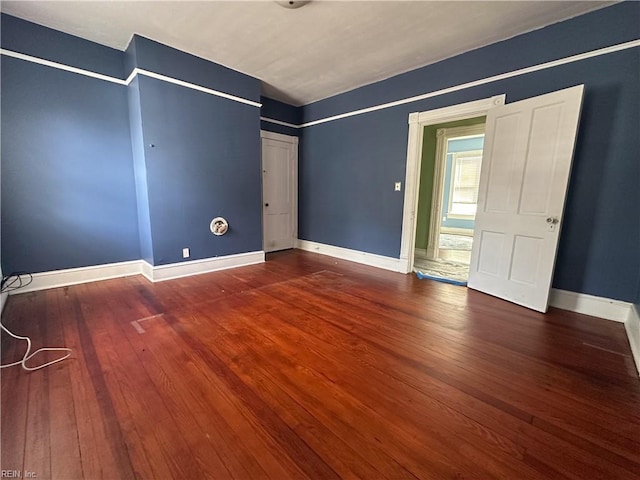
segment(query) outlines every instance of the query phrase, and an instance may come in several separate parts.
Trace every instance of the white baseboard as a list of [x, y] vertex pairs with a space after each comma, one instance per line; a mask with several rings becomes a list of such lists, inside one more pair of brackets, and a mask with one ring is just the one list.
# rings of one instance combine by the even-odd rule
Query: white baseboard
[[153, 266], [147, 262], [143, 260], [140, 260], [140, 266], [141, 264], [140, 272], [142, 275], [150, 281], [153, 282]]
[[345, 260], [363, 264], [397, 272], [404, 272], [405, 263], [398, 258], [394, 258], [330, 245], [304, 240], [296, 240], [296, 248], [303, 250], [339, 258]]
[[636, 365], [637, 371], [640, 376], [640, 312], [639, 310], [640, 306], [636, 305], [632, 305], [626, 322], [625, 323], [625, 328], [630, 345], [633, 357]]
[[623, 323], [627, 320], [632, 304], [625, 302], [602, 297], [556, 289], [552, 289], [550, 296], [549, 305], [558, 308]]
[[[611, 299], [557, 289], [551, 289], [549, 305], [561, 309], [623, 323], [631, 346], [632, 353], [638, 372], [640, 372], [640, 313], [637, 306], [630, 303]], [[385, 269], [404, 273], [404, 262], [398, 259], [303, 240], [297, 240], [296, 248]]]
[[156, 282], [207, 273], [221, 270], [262, 263], [265, 261], [265, 251], [250, 252], [223, 256], [191, 261], [157, 266], [152, 266], [143, 260], [142, 263], [141, 273], [152, 282]]
[[427, 249], [417, 248], [417, 246], [414, 250], [414, 257], [417, 257], [428, 258], [427, 253]]
[[[155, 282], [242, 266], [255, 264], [264, 262], [265, 256], [264, 251], [257, 251], [178, 263], [159, 266], [152, 266], [145, 261], [140, 260], [45, 272], [33, 274], [33, 282], [26, 287], [10, 292], [12, 295], [53, 288], [142, 274], [150, 281]], [[2, 294], [2, 307], [4, 307], [6, 295]]]
[[73, 285], [128, 276], [135, 275], [140, 273], [140, 260], [131, 261], [77, 268], [58, 270], [33, 274], [33, 282], [23, 288], [10, 292], [12, 295], [47, 289]]
[[8, 295], [9, 294], [5, 292], [0, 294], [0, 315], [1, 315], [7, 300]]

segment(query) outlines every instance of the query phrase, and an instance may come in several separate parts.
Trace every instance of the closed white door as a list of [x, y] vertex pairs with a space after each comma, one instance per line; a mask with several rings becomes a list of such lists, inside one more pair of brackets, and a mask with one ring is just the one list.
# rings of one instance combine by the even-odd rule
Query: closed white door
[[468, 284], [469, 287], [542, 312], [546, 312], [557, 251], [558, 242], [580, 114], [584, 85], [574, 87], [491, 109], [487, 116], [483, 162], [480, 182], [474, 239]]
[[266, 132], [261, 132], [262, 140], [263, 201], [263, 247], [265, 252], [293, 248], [296, 236], [297, 214], [297, 152], [298, 138]]

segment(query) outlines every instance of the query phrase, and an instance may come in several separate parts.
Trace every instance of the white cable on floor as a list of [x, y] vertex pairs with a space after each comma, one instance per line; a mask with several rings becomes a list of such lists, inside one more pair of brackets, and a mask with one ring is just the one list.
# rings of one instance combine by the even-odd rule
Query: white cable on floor
[[[16, 335], [3, 325], [0, 320], [0, 328], [12, 337], [19, 340], [23, 340], [27, 342], [27, 349], [22, 359], [15, 362], [3, 365], [0, 365], [0, 369], [9, 367], [19, 365], [26, 371], [35, 371], [59, 362], [70, 357], [72, 350], [68, 348], [41, 348], [33, 352], [31, 352], [32, 343], [30, 338], [25, 336]], [[60, 351], [67, 352], [66, 355], [51, 361], [32, 367], [27, 366], [27, 362], [37, 354], [46, 351]], [[2, 280], [2, 293], [28, 285], [22, 283], [21, 274], [14, 274], [6, 277]], [[8, 280], [12, 277], [17, 277], [12, 282], [11, 281], [7, 287]], [[16, 282], [20, 282], [18, 286], [14, 287], [13, 286]]]
[[[0, 322], [0, 328], [13, 337], [20, 340], [25, 340], [27, 343], [27, 349], [22, 359], [18, 361], [4, 365], [0, 365], [0, 369], [17, 365], [21, 365], [24, 370], [30, 371], [34, 371], [59, 362], [68, 358], [71, 354], [72, 350], [68, 348], [41, 348], [31, 353], [31, 341], [29, 337], [21, 336], [15, 334], [10, 331]], [[62, 357], [34, 367], [29, 367], [25, 363], [39, 353], [45, 351], [64, 351], [68, 353]]]

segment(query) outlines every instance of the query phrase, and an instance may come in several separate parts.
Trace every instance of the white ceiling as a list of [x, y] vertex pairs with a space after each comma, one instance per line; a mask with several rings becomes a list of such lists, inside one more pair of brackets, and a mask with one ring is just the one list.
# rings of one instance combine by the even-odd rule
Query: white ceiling
[[0, 7], [3, 12], [124, 51], [133, 33], [136, 33], [263, 80], [263, 94], [296, 105], [302, 105], [393, 76], [446, 58], [609, 5], [614, 2], [588, 1], [331, 1], [315, 0], [299, 9], [285, 9], [271, 1], [2, 1]]

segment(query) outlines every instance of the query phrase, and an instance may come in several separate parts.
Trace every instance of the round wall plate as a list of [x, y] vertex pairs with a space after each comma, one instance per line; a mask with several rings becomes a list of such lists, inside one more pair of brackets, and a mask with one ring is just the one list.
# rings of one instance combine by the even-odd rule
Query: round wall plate
[[228, 222], [222, 217], [216, 217], [211, 221], [210, 225], [210, 229], [213, 234], [217, 236], [224, 235], [228, 230]]

